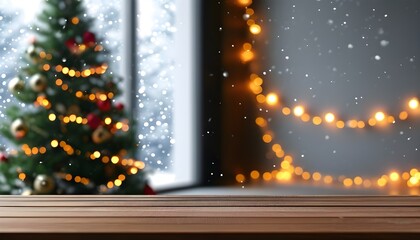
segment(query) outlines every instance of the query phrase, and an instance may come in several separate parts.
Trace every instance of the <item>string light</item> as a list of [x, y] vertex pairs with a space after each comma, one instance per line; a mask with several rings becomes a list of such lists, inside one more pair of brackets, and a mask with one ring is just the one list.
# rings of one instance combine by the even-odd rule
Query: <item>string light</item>
[[[256, 118], [255, 122], [265, 133], [261, 140], [267, 144], [271, 144], [271, 148], [277, 158], [281, 159], [279, 170], [261, 173], [256, 170], [252, 170], [249, 175], [251, 180], [257, 180], [261, 177], [264, 181], [270, 181], [274, 179], [280, 181], [291, 181], [295, 178], [299, 178], [305, 181], [312, 180], [316, 182], [321, 181], [326, 184], [338, 183], [345, 187], [365, 187], [363, 188], [377, 187], [382, 188], [388, 185], [389, 181], [396, 182], [403, 180], [409, 188], [420, 186], [420, 173], [417, 169], [413, 168], [408, 171], [401, 174], [395, 171], [376, 178], [363, 178], [360, 176], [351, 177], [341, 176], [337, 178], [330, 175], [324, 175], [319, 172], [312, 172], [306, 171], [302, 166], [298, 166], [294, 163], [291, 155], [286, 153], [282, 146], [277, 143], [273, 143], [274, 138], [274, 134], [267, 130], [267, 121], [261, 116]], [[334, 126], [340, 129], [345, 127], [362, 129], [368, 125], [372, 127], [379, 126], [378, 123], [386, 123], [395, 124], [397, 117], [380, 111], [376, 112], [374, 116], [365, 120], [351, 119], [346, 120], [337, 118], [335, 114], [331, 112], [326, 113], [323, 119], [319, 116], [315, 115], [313, 116], [306, 112], [303, 106], [298, 105], [293, 108], [284, 105], [280, 108], [282, 113], [286, 116], [291, 115], [292, 111], [295, 117], [299, 117], [304, 122], [311, 120], [314, 125], [319, 125], [324, 122], [330, 124], [335, 122]], [[266, 95], [262, 94], [263, 90], [262, 85], [264, 80], [255, 74], [250, 74], [250, 89], [256, 96], [257, 102], [273, 106], [277, 104], [279, 100], [277, 95], [270, 93]], [[258, 34], [261, 32], [261, 27], [255, 23], [254, 19], [248, 18], [245, 19], [251, 33]], [[249, 17], [254, 14], [254, 10], [248, 7], [253, 1], [237, 0], [238, 4], [246, 8], [245, 13]], [[419, 109], [419, 102], [417, 98], [411, 98], [407, 105], [409, 109], [414, 110]], [[401, 111], [398, 115], [398, 119], [403, 121], [408, 119], [408, 111]], [[236, 182], [243, 183], [247, 180], [244, 174], [240, 173], [236, 175]], [[244, 50], [251, 50], [252, 47], [248, 42], [243, 45]]]

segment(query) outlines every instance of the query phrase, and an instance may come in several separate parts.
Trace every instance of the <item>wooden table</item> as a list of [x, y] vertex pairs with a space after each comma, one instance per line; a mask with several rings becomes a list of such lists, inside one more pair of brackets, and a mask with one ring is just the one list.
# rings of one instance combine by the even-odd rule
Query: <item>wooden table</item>
[[355, 237], [368, 239], [420, 239], [420, 197], [373, 197], [366, 196], [314, 197], [209, 196], [21, 196], [0, 196], [0, 240], [29, 239], [56, 239], [60, 240], [73, 239], [230, 239], [257, 239], [278, 237], [282, 236], [286, 239], [326, 238], [337, 239], [347, 239]]

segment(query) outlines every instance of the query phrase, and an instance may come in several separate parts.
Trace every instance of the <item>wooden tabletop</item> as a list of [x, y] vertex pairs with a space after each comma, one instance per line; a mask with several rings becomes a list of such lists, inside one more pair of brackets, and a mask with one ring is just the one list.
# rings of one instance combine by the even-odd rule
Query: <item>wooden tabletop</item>
[[107, 237], [123, 236], [127, 239], [136, 239], [140, 236], [156, 237], [165, 235], [167, 239], [184, 239], [185, 235], [209, 236], [214, 235], [231, 237], [236, 234], [244, 239], [249, 239], [260, 234], [275, 236], [285, 235], [300, 236], [313, 236], [318, 234], [332, 236], [339, 234], [349, 236], [369, 236], [373, 235], [385, 237], [401, 237], [401, 234], [408, 236], [420, 234], [420, 197], [372, 196], [328, 196], [282, 197], [240, 196], [18, 196], [0, 196], [0, 239], [37, 239], [36, 236], [41, 236], [44, 240], [48, 236], [60, 237], [69, 236], [73, 239], [84, 235], [99, 236], [103, 239]]

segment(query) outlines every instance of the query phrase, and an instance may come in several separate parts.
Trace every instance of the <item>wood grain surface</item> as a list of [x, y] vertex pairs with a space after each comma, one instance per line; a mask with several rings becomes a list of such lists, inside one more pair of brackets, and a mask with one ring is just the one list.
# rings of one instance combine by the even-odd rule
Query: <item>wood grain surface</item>
[[163, 236], [167, 239], [184, 239], [188, 236], [198, 239], [223, 238], [223, 236], [230, 239], [234, 236], [242, 236], [242, 239], [252, 239], [262, 234], [273, 236], [311, 237], [316, 236], [333, 237], [344, 236], [370, 237], [374, 236], [388, 239], [394, 237], [398, 239], [420, 234], [420, 197], [409, 196], [405, 197], [389, 196], [332, 196], [282, 197], [240, 196], [21, 196], [0, 196], [0, 239], [39, 239], [46, 239], [50, 236], [73, 239], [84, 239], [89, 235], [92, 240], [95, 236], [101, 239], [114, 239], [117, 235], [126, 239], [136, 239], [141, 236], [155, 237]]

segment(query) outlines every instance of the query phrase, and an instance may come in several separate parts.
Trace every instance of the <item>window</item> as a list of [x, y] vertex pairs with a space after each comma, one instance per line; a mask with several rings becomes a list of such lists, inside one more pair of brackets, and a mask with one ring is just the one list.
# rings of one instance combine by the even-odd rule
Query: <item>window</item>
[[[417, 194], [419, 145], [416, 127], [418, 123], [418, 69], [415, 62], [419, 53], [418, 34], [411, 26], [418, 21], [420, 6], [416, 1], [397, 2], [393, 1], [275, 1], [263, 0], [245, 8], [251, 1], [237, 1], [233, 4], [226, 4], [230, 16], [225, 16], [225, 24], [231, 27], [226, 34], [228, 41], [223, 50], [234, 48], [231, 52], [248, 72], [244, 74], [238, 73], [228, 59], [224, 89], [231, 93], [231, 104], [226, 111], [232, 110], [234, 120], [227, 120], [226, 141], [237, 148], [229, 151], [228, 159], [236, 154], [237, 164], [230, 163], [230, 169], [236, 172], [236, 181], [254, 184], [260, 181], [285, 186], [294, 183], [293, 187], [310, 182], [310, 186], [336, 193], [342, 190], [352, 193], [401, 194]], [[254, 142], [245, 140], [241, 143], [236, 143], [245, 135], [232, 123], [248, 129], [248, 136], [252, 136]], [[253, 92], [251, 101], [239, 88], [240, 79], [246, 79], [244, 85]], [[260, 136], [256, 137], [252, 124], [260, 125]], [[263, 150], [258, 149], [257, 137], [265, 146]], [[247, 108], [247, 110], [234, 110], [234, 108]], [[251, 105], [256, 110], [249, 110]], [[228, 36], [236, 33], [236, 37]]]
[[[194, 62], [194, 15], [195, 5], [192, 0], [184, 1], [172, 0], [110, 1], [86, 0], [85, 5], [89, 15], [95, 18], [94, 32], [98, 34], [110, 53], [108, 57], [115, 75], [121, 76], [124, 80], [121, 85], [125, 95], [116, 101], [124, 101], [134, 114], [138, 124], [138, 157], [149, 165], [151, 185], [156, 189], [191, 184], [195, 181], [193, 159], [195, 155], [193, 137], [195, 124], [194, 119]], [[14, 102], [13, 97], [7, 90], [8, 82], [18, 73], [25, 50], [34, 39], [32, 25], [36, 20], [36, 15], [42, 8], [42, 0], [26, 0], [22, 1], [0, 0], [0, 28], [4, 35], [0, 41], [0, 79], [2, 86], [0, 90], [0, 117], [4, 117], [4, 110]], [[1, 137], [0, 142], [1, 146], [10, 150], [12, 146]]]

